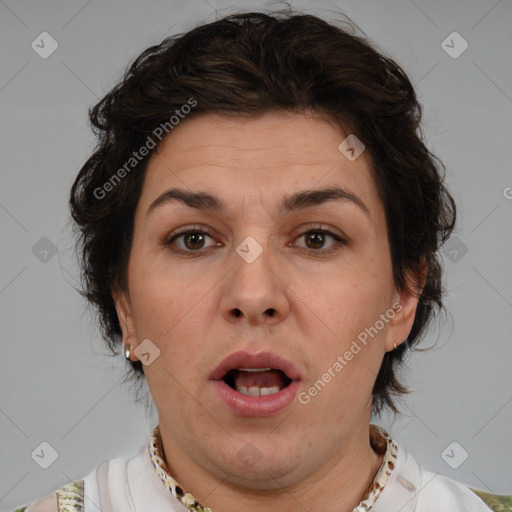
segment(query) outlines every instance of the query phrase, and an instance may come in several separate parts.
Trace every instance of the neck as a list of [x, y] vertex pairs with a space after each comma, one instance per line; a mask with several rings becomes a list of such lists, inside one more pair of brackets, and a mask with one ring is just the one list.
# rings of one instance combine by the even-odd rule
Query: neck
[[[383, 456], [376, 453], [369, 444], [369, 424], [367, 429], [359, 435], [354, 435], [327, 460], [318, 471], [297, 482], [275, 489], [275, 481], [271, 490], [253, 489], [233, 482], [229, 474], [219, 475], [208, 471], [202, 466], [194, 463], [172, 438], [165, 435], [165, 431], [161, 432], [163, 453], [173, 454], [171, 460], [165, 460], [169, 472], [186, 491], [191, 494], [204, 506], [219, 512], [234, 510], [241, 512], [255, 512], [263, 509], [268, 512], [276, 512], [285, 509], [322, 510], [326, 512], [351, 512], [365, 496], [382, 463]], [[173, 464], [172, 459], [180, 461], [179, 466]]]

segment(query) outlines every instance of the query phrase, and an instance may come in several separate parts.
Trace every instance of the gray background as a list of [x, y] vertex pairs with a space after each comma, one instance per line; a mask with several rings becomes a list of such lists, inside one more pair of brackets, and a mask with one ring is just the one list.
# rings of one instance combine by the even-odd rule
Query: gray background
[[[128, 63], [146, 47], [160, 43], [164, 37], [235, 11], [275, 6], [264, 2], [168, 1], [46, 1], [0, 0], [0, 42], [2, 61], [0, 81], [2, 186], [0, 191], [1, 251], [0, 300], [1, 307], [0, 406], [0, 507], [9, 508], [46, 494], [70, 480], [85, 476], [103, 460], [131, 453], [145, 442], [158, 418], [134, 403], [129, 387], [121, 384], [123, 357], [108, 358], [92, 318], [72, 286], [78, 282], [68, 221], [67, 200], [71, 182], [95, 144], [87, 120], [87, 110], [117, 82]], [[340, 0], [333, 2], [292, 2], [293, 6], [330, 19], [341, 8], [376, 43], [400, 63], [412, 79], [425, 110], [424, 129], [427, 145], [447, 166], [447, 180], [457, 200], [460, 215], [457, 236], [445, 254], [449, 317], [430, 333], [423, 346], [437, 345], [430, 352], [413, 354], [408, 363], [407, 379], [413, 392], [402, 404], [403, 415], [395, 419], [386, 416], [379, 421], [429, 469], [493, 493], [512, 493], [511, 447], [512, 403], [512, 238], [512, 184], [510, 140], [512, 115], [512, 6], [510, 1]], [[58, 49], [45, 60], [31, 48], [31, 43], [46, 30], [58, 43]], [[58, 452], [58, 459], [47, 469], [42, 469], [30, 455], [45, 441]], [[470, 46], [457, 58], [450, 57], [441, 44], [455, 30]], [[450, 464], [458, 465], [467, 451], [469, 457], [455, 470], [440, 456], [453, 441], [459, 443], [448, 450]], [[459, 50], [460, 41], [445, 43]]]

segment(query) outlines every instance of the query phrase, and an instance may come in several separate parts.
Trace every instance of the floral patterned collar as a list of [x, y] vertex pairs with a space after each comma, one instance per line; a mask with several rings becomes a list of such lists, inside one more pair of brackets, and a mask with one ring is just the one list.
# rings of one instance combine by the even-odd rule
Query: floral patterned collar
[[[358, 506], [354, 508], [352, 512], [368, 512], [374, 504], [387, 482], [395, 466], [397, 457], [397, 445], [385, 430], [378, 426], [372, 424], [370, 427], [370, 443], [374, 451], [379, 455], [383, 455], [383, 461], [372, 483]], [[186, 492], [176, 480], [169, 475], [163, 455], [163, 450], [159, 426], [157, 425], [153, 430], [150, 437], [149, 446], [149, 456], [158, 476], [166, 487], [177, 500], [186, 505], [190, 511], [203, 512], [213, 512], [212, 509], [205, 507], [198, 502], [191, 494]]]

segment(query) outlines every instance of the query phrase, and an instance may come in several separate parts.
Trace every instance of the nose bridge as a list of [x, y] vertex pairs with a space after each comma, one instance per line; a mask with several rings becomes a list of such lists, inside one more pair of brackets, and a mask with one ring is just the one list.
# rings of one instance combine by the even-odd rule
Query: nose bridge
[[254, 236], [247, 236], [236, 247], [233, 256], [234, 270], [226, 287], [222, 302], [222, 312], [231, 319], [243, 317], [251, 323], [268, 322], [270, 317], [276, 322], [286, 316], [289, 308], [285, 285], [279, 267], [279, 259], [272, 249], [267, 239], [263, 240], [263, 236], [259, 237], [259, 242]]

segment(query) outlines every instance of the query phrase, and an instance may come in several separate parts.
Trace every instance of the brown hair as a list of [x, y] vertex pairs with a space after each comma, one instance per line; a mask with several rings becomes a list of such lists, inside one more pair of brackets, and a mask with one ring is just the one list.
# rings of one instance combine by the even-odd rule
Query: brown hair
[[[296, 112], [314, 111], [335, 121], [348, 133], [353, 133], [364, 143], [372, 164], [372, 172], [385, 210], [395, 285], [400, 290], [407, 286], [406, 274], [418, 276], [425, 262], [429, 271], [423, 289], [416, 286], [414, 292], [421, 294], [413, 326], [407, 340], [395, 350], [385, 354], [373, 391], [373, 412], [378, 414], [385, 405], [398, 412], [392, 397], [408, 391], [394, 374], [405, 352], [418, 343], [428, 323], [443, 306], [439, 249], [449, 236], [455, 224], [455, 206], [438, 169], [444, 165], [424, 146], [420, 125], [421, 108], [412, 85], [402, 68], [367, 41], [366, 37], [352, 34], [355, 25], [345, 21], [346, 28], [329, 23], [317, 17], [289, 12], [233, 14], [183, 34], [166, 38], [161, 44], [146, 49], [131, 65], [120, 82], [88, 113], [98, 140], [97, 147], [81, 169], [71, 189], [70, 209], [80, 234], [77, 243], [82, 271], [83, 294], [98, 311], [102, 334], [114, 355], [121, 340], [121, 331], [112, 296], [113, 287], [125, 288], [127, 268], [134, 226], [134, 214], [141, 191], [148, 159], [158, 144], [130, 170], [125, 166], [137, 149], [145, 145], [162, 124], [171, 132], [170, 116], [180, 114], [183, 106], [195, 102], [188, 116], [211, 112], [233, 115], [251, 115], [273, 110]], [[143, 378], [141, 362], [131, 362], [134, 379]], [[111, 182], [116, 172], [118, 180]]]

